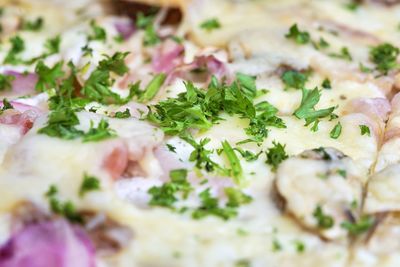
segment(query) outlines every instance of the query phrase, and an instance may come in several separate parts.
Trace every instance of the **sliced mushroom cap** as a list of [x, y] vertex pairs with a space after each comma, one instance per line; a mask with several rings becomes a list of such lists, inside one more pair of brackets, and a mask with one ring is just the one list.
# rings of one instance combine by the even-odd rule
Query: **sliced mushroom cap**
[[364, 210], [365, 213], [392, 212], [400, 212], [400, 164], [394, 164], [373, 175], [369, 180], [367, 193], [365, 201]]
[[359, 214], [359, 206], [362, 200], [362, 192], [363, 187], [361, 175], [362, 171], [358, 169], [353, 161], [338, 150], [331, 148], [318, 148], [320, 149], [308, 150], [297, 156], [289, 158], [281, 164], [277, 171], [276, 178], [276, 189], [280, 195], [285, 201], [285, 212], [293, 216], [303, 226], [313, 231], [317, 232], [323, 237], [329, 239], [339, 239], [347, 235], [347, 231], [341, 227], [341, 223], [347, 221], [354, 222]]

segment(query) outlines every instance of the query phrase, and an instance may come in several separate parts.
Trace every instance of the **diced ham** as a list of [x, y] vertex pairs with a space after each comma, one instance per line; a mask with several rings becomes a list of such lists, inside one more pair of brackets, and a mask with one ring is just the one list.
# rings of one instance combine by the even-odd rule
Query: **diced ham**
[[53, 267], [57, 266], [64, 267], [95, 267], [95, 262], [94, 247], [88, 236], [80, 227], [71, 225], [66, 221], [62, 219], [57, 219], [59, 220], [38, 223], [29, 225], [14, 234], [0, 249], [0, 267]]
[[114, 180], [122, 176], [128, 165], [128, 159], [129, 155], [128, 150], [125, 145], [121, 142], [120, 145], [118, 145], [114, 148], [112, 150], [106, 157], [103, 162], [103, 166]]
[[12, 82], [12, 92], [18, 95], [24, 95], [33, 94], [35, 91], [35, 86], [38, 80], [38, 78], [36, 74], [32, 73], [28, 73], [26, 74], [14, 71], [6, 71], [5, 74], [8, 75], [14, 76], [15, 78]]
[[183, 45], [178, 44], [173, 41], [166, 41], [159, 49], [155, 55], [152, 60], [152, 64], [153, 70], [157, 73], [161, 72], [165, 73], [169, 73], [176, 67], [183, 63], [183, 57], [184, 49]]

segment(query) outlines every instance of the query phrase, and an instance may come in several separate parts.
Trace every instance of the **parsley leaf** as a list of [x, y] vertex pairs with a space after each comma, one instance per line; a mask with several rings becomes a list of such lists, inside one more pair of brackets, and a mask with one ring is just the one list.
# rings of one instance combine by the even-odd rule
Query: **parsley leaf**
[[140, 98], [140, 102], [147, 102], [153, 99], [159, 91], [164, 83], [165, 80], [167, 76], [163, 73], [160, 73], [154, 76], [154, 77], [147, 86], [144, 91]]
[[331, 131], [330, 133], [330, 137], [334, 139], [336, 139], [340, 136], [342, 129], [342, 124], [341, 126], [340, 122], [338, 122]]
[[359, 125], [360, 131], [361, 131], [361, 135], [364, 135], [371, 136], [370, 130], [369, 126], [365, 125]]
[[0, 91], [9, 90], [13, 89], [12, 88], [12, 81], [15, 80], [15, 76], [12, 75], [0, 74]]
[[201, 200], [201, 206], [195, 210], [192, 214], [193, 219], [201, 219], [207, 216], [213, 215], [221, 218], [225, 220], [227, 220], [237, 215], [237, 212], [235, 208], [231, 207], [227, 207], [225, 208], [219, 207], [219, 203], [217, 198], [211, 196], [210, 189], [210, 188], [205, 189], [207, 190], [202, 191], [199, 195], [199, 196]]
[[335, 58], [344, 59], [342, 60], [352, 61], [352, 57], [347, 47], [342, 47], [340, 51], [340, 53], [330, 53], [329, 56]]
[[25, 50], [25, 43], [23, 39], [19, 36], [17, 35], [11, 38], [10, 37], [11, 48], [5, 58], [3, 62], [3, 64], [8, 64], [15, 65], [21, 63], [22, 61], [21, 59], [17, 57], [19, 54]]
[[85, 172], [84, 177], [79, 191], [79, 195], [82, 197], [88, 192], [98, 190], [100, 190], [100, 181], [96, 177], [88, 175]]
[[95, 41], [93, 40], [102, 41], [106, 41], [107, 35], [107, 34], [104, 28], [101, 27], [96, 24], [95, 20], [91, 20], [90, 23], [91, 30], [92, 32], [87, 37], [89, 41]]
[[274, 141], [273, 143], [273, 147], [269, 148], [266, 153], [266, 157], [267, 157], [266, 163], [272, 166], [272, 171], [276, 171], [278, 169], [277, 168], [281, 162], [288, 158], [288, 156], [286, 153], [285, 149], [286, 145], [283, 145]]
[[69, 221], [77, 223], [82, 223], [83, 219], [80, 215], [76, 210], [74, 205], [71, 201], [61, 202], [57, 197], [58, 192], [59, 192], [58, 188], [54, 185], [50, 185], [49, 189], [48, 190], [44, 195], [48, 198], [50, 207], [52, 211], [56, 214], [62, 215], [63, 216], [69, 220]]
[[59, 35], [53, 38], [49, 38], [51, 39], [46, 40], [45, 46], [48, 52], [47, 52], [46, 56], [51, 55], [58, 53], [60, 49], [60, 45], [61, 39]]
[[41, 30], [44, 24], [44, 19], [41, 17], [39, 17], [32, 21], [28, 21], [24, 20], [23, 19], [21, 28], [22, 30], [31, 31], [37, 31]]
[[52, 67], [50, 68], [45, 65], [43, 61], [39, 61], [36, 66], [35, 71], [35, 72], [38, 76], [38, 80], [36, 84], [35, 89], [39, 91], [45, 91], [56, 87], [57, 83], [57, 79], [63, 77], [65, 73], [62, 71], [63, 62], [61, 61], [57, 63]]
[[126, 107], [125, 111], [121, 112], [123, 111], [118, 111], [114, 114], [114, 118], [124, 119], [126, 118], [130, 118], [131, 116], [130, 110], [127, 108]]
[[85, 142], [95, 142], [110, 138], [112, 138], [116, 136], [116, 134], [114, 130], [109, 128], [109, 124], [106, 120], [102, 119], [96, 128], [93, 127], [93, 122], [91, 122], [91, 124], [90, 128], [88, 132], [83, 134], [83, 137], [82, 141]]
[[250, 203], [252, 201], [252, 197], [243, 193], [243, 192], [235, 188], [231, 187], [229, 188], [225, 188], [224, 192], [228, 199], [228, 201], [226, 205], [229, 207], [237, 208], [238, 207], [241, 205]]
[[374, 225], [375, 221], [373, 217], [371, 216], [363, 216], [356, 222], [352, 222], [346, 221], [341, 224], [341, 227], [347, 230], [349, 234], [354, 235], [359, 235], [366, 232], [367, 231]]
[[143, 13], [139, 12], [137, 18], [136, 22], [136, 26], [140, 29], [144, 30], [143, 45], [146, 46], [153, 46], [160, 42], [161, 41], [154, 27], [154, 22], [155, 16], [153, 15], [145, 16]]
[[164, 207], [173, 208], [173, 204], [178, 201], [176, 194], [180, 192], [185, 200], [193, 189], [189, 182], [187, 180], [187, 169], [177, 169], [170, 171], [170, 177], [171, 181], [165, 183], [161, 186], [154, 186], [149, 189], [148, 192], [152, 197], [148, 205], [156, 206], [160, 206]]
[[318, 119], [326, 117], [330, 115], [334, 111], [335, 107], [331, 107], [326, 109], [315, 110], [315, 105], [319, 102], [320, 98], [320, 91], [316, 88], [312, 90], [308, 90], [303, 88], [302, 91], [302, 98], [300, 106], [295, 110], [294, 114], [297, 118], [301, 119], [305, 119], [306, 123], [306, 126], [312, 123], [317, 121]]
[[302, 45], [306, 44], [310, 42], [310, 35], [308, 32], [299, 30], [297, 24], [295, 24], [290, 27], [289, 32], [284, 36], [289, 39], [293, 39], [297, 44], [301, 44]]
[[231, 169], [230, 170], [230, 174], [234, 179], [234, 180], [237, 184], [241, 184], [241, 182], [243, 179], [243, 171], [241, 166], [240, 161], [234, 151], [230, 144], [226, 141], [223, 141], [222, 144], [223, 151], [225, 154], [230, 164]]
[[387, 75], [388, 71], [392, 69], [400, 67], [398, 63], [397, 65], [397, 58], [400, 52], [399, 48], [396, 47], [388, 43], [384, 43], [384, 44], [379, 45], [370, 49], [370, 59], [376, 66], [376, 70], [378, 70], [381, 74], [386, 75]]
[[211, 31], [217, 29], [219, 29], [221, 26], [220, 22], [215, 18], [213, 18], [205, 21], [200, 24], [200, 27], [205, 30], [210, 32]]
[[328, 78], [325, 78], [322, 83], [322, 87], [325, 89], [332, 89], [331, 82]]
[[5, 98], [1, 101], [3, 102], [3, 106], [0, 110], [0, 115], [6, 110], [13, 109], [14, 109], [14, 108], [10, 102]]
[[282, 80], [285, 85], [286, 90], [287, 89], [291, 88], [298, 89], [304, 88], [305, 85], [308, 79], [308, 75], [302, 73], [295, 70], [288, 70], [283, 73], [281, 77]]
[[237, 151], [238, 151], [245, 160], [249, 162], [257, 160], [262, 153], [262, 151], [258, 152], [260, 153], [254, 154], [253, 152], [246, 150], [244, 150], [238, 147], [237, 147], [233, 149]]
[[317, 224], [319, 228], [324, 229], [328, 229], [333, 227], [334, 223], [334, 221], [332, 217], [323, 213], [322, 207], [318, 205], [315, 210], [313, 214], [314, 218], [317, 220]]

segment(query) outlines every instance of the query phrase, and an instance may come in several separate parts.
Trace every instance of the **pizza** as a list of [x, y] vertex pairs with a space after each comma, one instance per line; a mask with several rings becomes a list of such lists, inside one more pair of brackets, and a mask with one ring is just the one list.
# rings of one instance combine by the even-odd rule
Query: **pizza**
[[0, 0], [0, 267], [370, 267], [398, 267], [400, 263], [400, 93], [400, 0], [174, 0], [106, 1], [84, 0], [57, 1]]

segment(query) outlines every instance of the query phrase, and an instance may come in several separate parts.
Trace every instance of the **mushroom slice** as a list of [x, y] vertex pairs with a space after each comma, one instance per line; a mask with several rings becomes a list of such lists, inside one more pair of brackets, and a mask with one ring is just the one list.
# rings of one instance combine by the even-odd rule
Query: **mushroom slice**
[[347, 235], [347, 230], [343, 227], [342, 223], [355, 223], [359, 216], [359, 207], [362, 200], [362, 196], [363, 188], [361, 171], [350, 158], [346, 156], [338, 150], [331, 148], [319, 148], [305, 151], [299, 155], [288, 159], [281, 164], [276, 173], [276, 189], [278, 194], [283, 198], [285, 203], [284, 210], [293, 217], [304, 227], [319, 234], [322, 237], [328, 239], [341, 239]]

